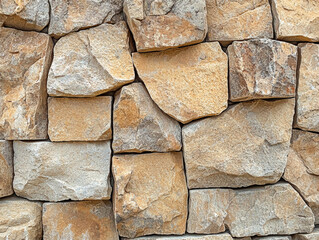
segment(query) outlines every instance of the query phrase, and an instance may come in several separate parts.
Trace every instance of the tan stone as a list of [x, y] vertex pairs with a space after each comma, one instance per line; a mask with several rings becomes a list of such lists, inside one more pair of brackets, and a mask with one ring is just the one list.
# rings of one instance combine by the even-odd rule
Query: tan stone
[[203, 41], [207, 33], [206, 6], [205, 0], [190, 1], [186, 0], [124, 0], [124, 12], [136, 43], [137, 51], [141, 52], [156, 51], [198, 43]]
[[115, 218], [120, 236], [132, 238], [145, 235], [158, 234], [166, 235], [170, 234], [175, 235], [180, 235], [185, 233], [187, 213], [187, 203], [188, 193], [183, 168], [183, 160], [181, 151], [172, 153], [159, 153], [141, 154], [119, 155], [113, 156], [112, 165], [112, 171], [114, 179], [114, 186], [113, 199]]
[[297, 47], [288, 43], [266, 39], [255, 39], [250, 41], [235, 42], [227, 48], [229, 60], [229, 77], [230, 99], [232, 101], [244, 101], [254, 99], [277, 98], [287, 98], [295, 96], [296, 82], [297, 56]]
[[[221, 233], [223, 234], [205, 235], [190, 235], [188, 234], [180, 236], [152, 236], [135, 238], [133, 239], [140, 240], [231, 240], [233, 239], [230, 234], [226, 233]], [[129, 239], [125, 238], [123, 238], [127, 240]], [[132, 238], [131, 240], [133, 240]]]
[[112, 207], [112, 203], [108, 201], [82, 201], [80, 202], [47, 203], [43, 204], [43, 221], [44, 239], [47, 240], [64, 239], [81, 240], [85, 239], [100, 240], [119, 240], [115, 224]]
[[186, 123], [196, 119], [208, 116], [217, 115], [227, 108], [228, 93], [227, 78], [227, 56], [222, 50], [218, 42], [212, 43], [204, 43], [188, 47], [160, 52], [148, 53], [133, 53], [133, 60], [139, 76], [145, 84], [152, 98], [159, 107], [166, 113], [182, 123]]
[[291, 236], [270, 236], [266, 237], [254, 237], [253, 240], [290, 240], [292, 239]]
[[13, 153], [12, 142], [10, 141], [0, 140], [0, 198], [3, 197], [13, 194], [13, 190], [12, 186], [13, 180]]
[[318, 240], [319, 238], [319, 229], [317, 228], [316, 227], [312, 233], [304, 234], [298, 234], [294, 235], [292, 239], [295, 240]]
[[109, 24], [104, 24], [100, 26], [68, 35], [60, 39], [56, 44], [54, 50], [54, 58], [50, 70], [48, 78], [48, 92], [50, 96], [85, 97], [90, 97], [99, 95], [106, 92], [115, 90], [125, 84], [134, 81], [135, 75], [131, 56], [129, 50], [129, 33], [125, 23], [121, 22], [115, 25]]
[[52, 41], [48, 35], [34, 32], [27, 32], [6, 28], [0, 29], [0, 98], [0, 132], [3, 132], [5, 139], [10, 140], [18, 139], [23, 140], [46, 139], [47, 134], [46, 78], [51, 59]]
[[49, 137], [51, 141], [95, 141], [108, 140], [112, 138], [111, 120], [112, 102], [112, 97], [108, 96], [100, 96], [102, 97], [88, 98], [49, 98], [48, 105], [48, 120], [49, 118], [48, 131]]
[[156, 104], [152, 100], [142, 83], [134, 83], [124, 87], [116, 93], [114, 105], [113, 118], [114, 139], [113, 140], [112, 146], [115, 153], [128, 152], [142, 152], [146, 151], [153, 152], [160, 152], [179, 151], [181, 148], [181, 128], [178, 122], [172, 119], [160, 110]]
[[42, 205], [36, 202], [32, 202], [22, 199], [15, 197], [9, 197], [11, 198], [6, 198], [0, 201], [0, 239], [7, 240], [42, 240], [42, 223], [41, 219], [42, 211]]

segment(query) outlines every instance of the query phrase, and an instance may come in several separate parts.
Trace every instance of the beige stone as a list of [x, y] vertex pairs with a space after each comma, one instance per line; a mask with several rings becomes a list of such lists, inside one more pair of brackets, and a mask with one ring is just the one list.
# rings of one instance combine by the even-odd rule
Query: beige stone
[[266, 237], [254, 237], [253, 240], [290, 240], [292, 239], [291, 236], [270, 236]]
[[316, 227], [312, 233], [304, 234], [298, 234], [294, 235], [292, 239], [295, 240], [318, 240], [319, 238], [319, 229], [317, 228]]
[[9, 197], [11, 198], [6, 198], [0, 201], [0, 239], [7, 240], [42, 240], [42, 223], [41, 219], [42, 211], [42, 205], [36, 202], [32, 202], [22, 199], [15, 197]]
[[[233, 239], [230, 234], [226, 233], [221, 233], [223, 234], [205, 235], [192, 235], [188, 234], [180, 236], [152, 236], [135, 238], [133, 239], [140, 240], [231, 240]], [[125, 238], [123, 238], [127, 240], [129, 239]], [[131, 240], [133, 240], [132, 238]]]
[[115, 25], [109, 24], [104, 24], [100, 26], [68, 35], [60, 39], [55, 45], [53, 62], [51, 66], [48, 78], [48, 92], [50, 96], [85, 97], [90, 97], [99, 95], [106, 92], [115, 90], [125, 84], [134, 81], [135, 75], [131, 56], [129, 50], [129, 33], [125, 23], [121, 22]]
[[156, 104], [152, 100], [142, 83], [134, 83], [124, 87], [116, 93], [114, 104], [113, 119], [114, 138], [113, 141], [112, 146], [115, 153], [128, 152], [143, 152], [147, 151], [152, 152], [160, 152], [179, 151], [181, 148], [181, 128], [178, 122], [172, 119], [160, 110]]
[[110, 170], [110, 161], [111, 155], [110, 142], [95, 142], [91, 143], [79, 142], [63, 143], [41, 142], [28, 142], [16, 141], [14, 144], [14, 180], [13, 185], [15, 193], [19, 196], [32, 200], [53, 201], [53, 202], [67, 200], [96, 200], [109, 199], [111, 194], [111, 188], [109, 180]]
[[48, 105], [48, 120], [49, 118], [48, 131], [49, 137], [51, 141], [95, 141], [108, 140], [112, 138], [111, 120], [112, 102], [112, 97], [108, 96], [99, 96], [101, 97], [89, 98], [49, 98]]
[[145, 84], [152, 98], [159, 107], [166, 113], [182, 123], [186, 123], [196, 119], [208, 116], [217, 115], [227, 108], [228, 93], [227, 72], [227, 56], [222, 50], [218, 42], [212, 43], [204, 43], [183, 48], [151, 53], [134, 53], [133, 58], [134, 64], [140, 77]]
[[12, 186], [13, 180], [13, 153], [12, 142], [10, 141], [0, 140], [0, 198], [3, 197], [13, 194], [13, 190]]
[[136, 43], [137, 51], [141, 52], [156, 51], [198, 43], [203, 41], [207, 33], [206, 6], [205, 0], [195, 0], [197, 1], [182, 0], [124, 0], [124, 12]]
[[99, 240], [119, 240], [115, 224], [112, 207], [112, 203], [108, 201], [82, 201], [80, 202], [47, 203], [43, 204], [43, 223], [44, 239], [47, 240], [63, 239], [82, 240], [86, 239]]
[[227, 48], [229, 60], [229, 77], [230, 99], [232, 101], [244, 101], [254, 99], [277, 98], [287, 98], [295, 96], [296, 82], [297, 56], [297, 47], [288, 43], [266, 39], [255, 39], [250, 41], [235, 42]]
[[114, 179], [114, 186], [113, 199], [115, 219], [117, 223], [117, 227], [120, 236], [125, 237], [132, 238], [140, 236], [156, 234], [167, 235], [180, 235], [185, 233], [187, 213], [187, 204], [188, 192], [183, 167], [183, 160], [181, 151], [172, 153], [159, 153], [141, 154], [119, 155], [113, 156], [112, 165], [112, 171]]
[[47, 139], [47, 130], [46, 81], [48, 69], [51, 61], [52, 41], [48, 35], [34, 32], [27, 32], [6, 28], [0, 29], [0, 98], [0, 132], [2, 132], [6, 140], [14, 140], [18, 139], [22, 140]]

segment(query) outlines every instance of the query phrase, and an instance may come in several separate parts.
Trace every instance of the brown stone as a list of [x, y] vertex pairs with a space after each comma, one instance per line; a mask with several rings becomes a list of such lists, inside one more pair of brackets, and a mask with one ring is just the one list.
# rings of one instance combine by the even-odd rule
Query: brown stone
[[[223, 234], [205, 235], [192, 235], [188, 234], [180, 236], [148, 236], [144, 237], [134, 238], [136, 240], [231, 240], [233, 239], [230, 234], [226, 233], [221, 233]], [[127, 238], [123, 238], [126, 240], [128, 240]], [[129, 239], [131, 240], [133, 240], [134, 239]]]
[[13, 183], [13, 153], [12, 142], [10, 141], [0, 140], [0, 198], [3, 197], [13, 194], [12, 181]]
[[319, 238], [319, 229], [317, 228], [315, 228], [313, 232], [306, 234], [298, 234], [294, 235], [292, 239], [295, 240], [318, 240]]
[[291, 236], [270, 236], [266, 237], [254, 237], [253, 240], [290, 240], [292, 239]]

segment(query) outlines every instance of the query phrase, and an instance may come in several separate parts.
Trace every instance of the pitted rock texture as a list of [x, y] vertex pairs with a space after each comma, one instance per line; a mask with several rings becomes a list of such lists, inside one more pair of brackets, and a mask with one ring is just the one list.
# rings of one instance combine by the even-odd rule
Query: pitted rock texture
[[75, 143], [30, 142], [29, 142], [16, 141], [14, 144], [14, 173], [15, 175], [13, 185], [15, 193], [19, 196], [32, 200], [53, 201], [53, 202], [67, 200], [93, 200], [109, 199], [112, 190], [109, 181], [111, 151], [110, 146], [110, 142], [105, 142], [87, 143], [83, 142]]
[[227, 48], [229, 60], [229, 77], [230, 99], [232, 101], [242, 101], [254, 99], [277, 98], [286, 98], [295, 96], [296, 82], [297, 58], [297, 47], [288, 43], [266, 39], [255, 39], [250, 41], [235, 42]]
[[82, 240], [86, 239], [103, 240], [118, 240], [119, 238], [116, 229], [111, 202], [107, 201], [82, 201], [80, 202], [47, 203], [43, 204], [43, 231], [44, 239], [48, 240], [63, 239]]
[[304, 234], [298, 234], [294, 235], [292, 239], [295, 240], [318, 240], [319, 238], [319, 229], [317, 228], [316, 227], [312, 233]]
[[152, 100], [142, 83], [135, 83], [123, 87], [115, 96], [113, 118], [114, 139], [113, 140], [112, 146], [115, 153], [132, 152], [142, 152], [146, 151], [155, 152], [160, 152], [179, 151], [181, 148], [181, 128], [178, 122], [172, 119], [160, 110], [156, 104]]
[[47, 136], [47, 111], [46, 100], [47, 96], [46, 89], [46, 81], [49, 65], [51, 61], [51, 54], [53, 45], [52, 41], [48, 35], [34, 32], [27, 32], [6, 28], [0, 29], [0, 122], [0, 130], [3, 134], [5, 139], [10, 140], [26, 140], [45, 139]]
[[134, 69], [129, 49], [129, 34], [127, 26], [124, 22], [120, 22], [114, 25], [110, 24], [104, 24], [100, 26], [68, 35], [60, 39], [55, 45], [53, 62], [51, 66], [48, 78], [48, 95], [53, 96], [82, 97], [90, 97], [99, 95], [106, 92], [115, 90], [125, 84], [134, 81], [135, 76]]
[[[230, 234], [226, 233], [221, 233], [223, 234], [205, 235], [192, 235], [188, 234], [180, 236], [149, 236], [136, 238], [133, 239], [139, 240], [231, 240], [233, 239]], [[123, 238], [126, 240], [134, 240], [132, 239], [131, 239]]]
[[124, 12], [126, 16], [128, 24], [132, 32], [136, 45], [137, 51], [141, 52], [156, 51], [198, 43], [203, 41], [207, 32], [207, 13], [205, 0], [124, 0]]
[[205, 43], [178, 49], [167, 50], [162, 52], [146, 53], [133, 53], [133, 60], [139, 76], [145, 84], [150, 96], [163, 111], [175, 119], [183, 123], [187, 123], [195, 119], [219, 114], [227, 108], [228, 93], [227, 72], [227, 56], [222, 50], [218, 42], [212, 43]]
[[111, 120], [112, 102], [112, 96], [99, 96], [101, 97], [89, 98], [48, 98], [48, 120], [49, 118], [48, 131], [49, 137], [51, 141], [95, 141], [108, 140], [112, 138]]
[[12, 142], [10, 141], [0, 140], [0, 198], [3, 197], [8, 196], [13, 194], [12, 181], [13, 183], [13, 153]]
[[113, 206], [118, 231], [120, 236], [125, 237], [132, 238], [145, 235], [160, 234], [164, 235], [175, 234], [181, 235], [185, 233], [187, 214], [187, 204], [188, 192], [183, 167], [183, 159], [181, 151], [172, 153], [159, 153], [141, 154], [119, 155], [113, 156], [112, 165], [112, 171], [114, 179]]

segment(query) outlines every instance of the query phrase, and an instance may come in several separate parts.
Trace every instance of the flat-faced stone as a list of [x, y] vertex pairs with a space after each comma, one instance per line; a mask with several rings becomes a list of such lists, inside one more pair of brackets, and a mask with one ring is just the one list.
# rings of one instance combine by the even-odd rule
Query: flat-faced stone
[[251, 238], [254, 240], [290, 240], [292, 239], [291, 236], [269, 236], [267, 237], [257, 237]]
[[13, 155], [12, 142], [10, 141], [0, 140], [0, 198], [3, 197], [13, 194], [13, 190], [12, 186], [13, 180]]
[[294, 235], [292, 239], [295, 240], [318, 240], [319, 238], [319, 229], [317, 228], [315, 228], [313, 232], [306, 234], [298, 234]]
[[[194, 235], [188, 234], [180, 236], [150, 236], [135, 238], [133, 239], [135, 240], [231, 240], [233, 239], [230, 234], [226, 233], [221, 233], [223, 234], [204, 235]], [[128, 240], [128, 238], [123, 238], [126, 240]], [[130, 240], [134, 240], [132, 239], [130, 239]]]

